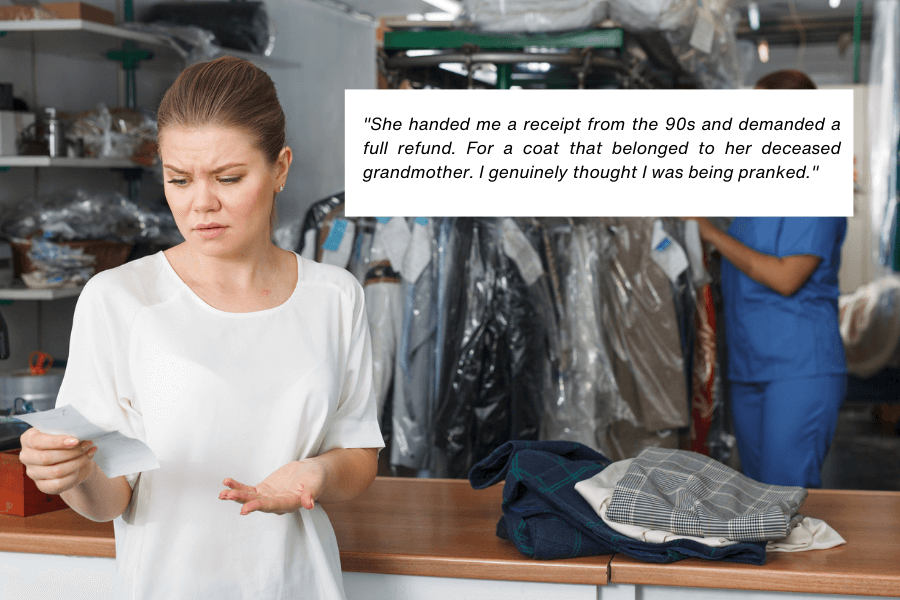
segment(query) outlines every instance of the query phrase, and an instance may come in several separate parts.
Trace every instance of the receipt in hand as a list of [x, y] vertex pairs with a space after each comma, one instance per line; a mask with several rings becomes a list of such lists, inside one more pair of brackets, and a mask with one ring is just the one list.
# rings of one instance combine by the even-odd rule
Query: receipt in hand
[[43, 433], [52, 434], [70, 435], [80, 440], [91, 440], [98, 449], [94, 456], [94, 460], [106, 476], [110, 478], [159, 468], [160, 464], [151, 449], [141, 441], [124, 435], [117, 431], [110, 432], [103, 429], [88, 420], [74, 406], [63, 406], [56, 409], [16, 416], [14, 417], [29, 424]]

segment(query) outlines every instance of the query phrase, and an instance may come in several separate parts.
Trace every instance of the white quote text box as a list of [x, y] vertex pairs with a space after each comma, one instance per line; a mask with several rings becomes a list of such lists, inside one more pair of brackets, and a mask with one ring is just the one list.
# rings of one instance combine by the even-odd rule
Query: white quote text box
[[853, 100], [851, 90], [346, 90], [345, 180], [347, 216], [852, 216]]

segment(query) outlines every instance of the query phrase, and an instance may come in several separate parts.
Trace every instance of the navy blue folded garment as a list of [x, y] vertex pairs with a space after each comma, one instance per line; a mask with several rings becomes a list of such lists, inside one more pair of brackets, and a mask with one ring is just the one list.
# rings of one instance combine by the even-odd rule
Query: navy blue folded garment
[[661, 544], [654, 544], [631, 539], [612, 530], [574, 488], [577, 482], [592, 477], [611, 463], [601, 454], [577, 442], [551, 441], [511, 441], [503, 444], [474, 466], [469, 473], [469, 481], [474, 489], [482, 489], [504, 480], [502, 515], [497, 527], [497, 537], [511, 540], [523, 555], [537, 559], [551, 559], [619, 553], [647, 562], [668, 563], [691, 557], [760, 565], [765, 564], [765, 542], [750, 542], [712, 548], [695, 541], [683, 539]]

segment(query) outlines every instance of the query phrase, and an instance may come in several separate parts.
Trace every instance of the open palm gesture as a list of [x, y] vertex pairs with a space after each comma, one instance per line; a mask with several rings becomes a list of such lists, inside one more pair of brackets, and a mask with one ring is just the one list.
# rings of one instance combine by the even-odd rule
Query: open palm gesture
[[246, 485], [229, 478], [222, 483], [230, 489], [220, 491], [219, 498], [223, 500], [230, 500], [243, 504], [240, 514], [245, 515], [257, 511], [279, 514], [286, 514], [304, 508], [312, 510], [325, 485], [326, 473], [324, 467], [315, 461], [303, 460], [289, 463], [280, 468], [254, 487]]

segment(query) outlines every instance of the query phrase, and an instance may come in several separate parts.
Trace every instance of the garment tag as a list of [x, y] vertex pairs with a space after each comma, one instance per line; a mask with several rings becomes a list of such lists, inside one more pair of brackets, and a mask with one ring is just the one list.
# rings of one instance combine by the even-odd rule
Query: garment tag
[[[355, 237], [355, 222], [342, 219], [336, 219], [323, 246], [322, 259], [321, 263], [343, 267], [347, 267], [353, 248], [353, 241]], [[335, 229], [340, 225], [342, 231], [339, 235], [339, 241], [337, 245], [329, 244], [329, 242], [335, 234]]]
[[431, 230], [426, 226], [420, 223], [418, 218], [412, 228], [411, 241], [405, 255], [402, 271], [403, 278], [411, 282], [416, 282], [431, 260], [432, 249], [431, 244], [432, 239]]
[[691, 46], [707, 54], [711, 54], [715, 31], [715, 26], [712, 16], [706, 7], [698, 7], [697, 17], [689, 42]]
[[528, 286], [532, 286], [544, 272], [542, 266], [540, 258], [538, 254], [514, 220], [510, 218], [505, 218], [500, 221], [503, 234], [503, 250], [510, 259], [514, 261], [521, 275]]
[[394, 217], [384, 226], [380, 233], [381, 239], [381, 244], [393, 269], [403, 275], [404, 260], [412, 238], [412, 236], [405, 218], [401, 217]]
[[323, 245], [323, 249], [334, 252], [337, 251], [343, 239], [347, 226], [348, 221], [344, 219], [336, 219], [333, 224], [326, 240]]
[[678, 276], [686, 270], [689, 265], [687, 257], [682, 247], [666, 233], [660, 220], [654, 221], [651, 243], [651, 257], [662, 269], [673, 283], [677, 280]]

